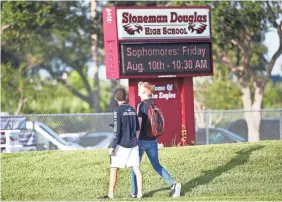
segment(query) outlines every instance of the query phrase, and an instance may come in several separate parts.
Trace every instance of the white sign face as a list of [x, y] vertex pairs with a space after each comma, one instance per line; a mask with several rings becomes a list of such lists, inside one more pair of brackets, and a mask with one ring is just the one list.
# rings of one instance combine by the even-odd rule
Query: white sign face
[[177, 9], [173, 8], [169, 9], [153, 9], [117, 9], [117, 15], [118, 37], [120, 39], [128, 40], [131, 39], [146, 39], [150, 38], [159, 39], [172, 39], [201, 38], [210, 38], [210, 23], [209, 8], [185, 8]]

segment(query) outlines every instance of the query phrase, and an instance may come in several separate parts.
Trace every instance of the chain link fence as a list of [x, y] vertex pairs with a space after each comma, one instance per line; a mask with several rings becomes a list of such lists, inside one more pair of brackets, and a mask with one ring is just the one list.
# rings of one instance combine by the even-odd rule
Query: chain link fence
[[111, 127], [108, 125], [113, 123], [113, 117], [112, 113], [93, 113], [85, 114], [87, 113], [84, 114], [41, 114], [23, 115], [25, 116], [27, 121], [33, 121], [40, 122], [46, 125], [52, 129], [58, 134], [72, 133], [93, 132], [107, 132], [112, 131]]
[[[35, 141], [27, 141], [29, 137], [33, 137], [29, 131], [31, 130], [41, 135], [37, 135], [36, 145], [29, 150], [62, 149], [64, 150], [78, 148], [82, 149], [89, 148], [108, 148], [113, 137], [113, 130], [109, 125], [113, 123], [113, 117], [112, 113], [92, 113], [87, 114], [35, 114], [16, 116], [1, 116], [1, 152], [10, 145], [14, 150], [13, 142], [13, 138], [16, 139], [17, 134], [12, 134], [8, 131], [18, 131], [18, 135], [26, 142], [33, 142]], [[248, 125], [246, 119], [250, 113], [255, 116], [261, 116], [261, 121], [258, 127], [258, 133], [260, 140], [265, 140], [282, 139], [282, 109], [266, 109], [258, 111], [230, 110], [212, 110], [195, 112], [195, 118], [196, 144], [209, 144], [231, 142], [241, 142], [248, 141]], [[16, 125], [20, 123], [19, 120], [25, 123], [28, 129], [10, 130], [17, 127]], [[14, 143], [19, 144], [20, 139]], [[232, 141], [226, 141], [228, 137]], [[26, 150], [27, 146], [23, 144]], [[23, 151], [16, 149], [15, 151]], [[225, 138], [224, 142], [222, 138]], [[11, 149], [10, 152], [14, 151]], [[8, 136], [12, 138], [7, 138]]]
[[[52, 150], [57, 149], [64, 150], [83, 149], [96, 148], [94, 149], [108, 148], [112, 142], [113, 134], [113, 130], [109, 125], [113, 123], [113, 117], [112, 113], [94, 113], [92, 114], [35, 114], [16, 116], [1, 116], [1, 152], [9, 152], [43, 150]], [[36, 142], [35, 144], [31, 144], [30, 142]]]
[[[249, 117], [251, 122], [252, 122], [250, 126], [256, 129], [258, 134], [259, 140], [282, 140], [282, 109], [266, 109], [262, 110], [255, 111], [235, 110], [210, 110], [199, 112], [195, 112], [195, 122], [196, 131], [205, 130], [205, 136], [208, 137], [214, 135], [214, 131], [224, 131], [221, 133], [227, 133], [231, 135], [239, 136], [245, 139], [242, 141], [250, 141], [248, 133], [248, 128], [247, 117]], [[261, 116], [261, 121], [257, 123], [252, 121]], [[209, 144], [209, 138], [206, 138], [206, 144]], [[197, 131], [196, 134], [197, 137]]]

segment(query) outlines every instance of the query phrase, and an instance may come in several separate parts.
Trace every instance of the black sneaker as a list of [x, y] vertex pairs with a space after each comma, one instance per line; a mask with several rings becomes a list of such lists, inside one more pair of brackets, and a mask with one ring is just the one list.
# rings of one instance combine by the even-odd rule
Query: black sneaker
[[171, 191], [173, 191], [175, 189], [176, 183], [173, 183], [170, 187]]
[[179, 183], [173, 183], [175, 184], [171, 185], [171, 189], [173, 193], [172, 197], [180, 197], [181, 188], [181, 184]]
[[131, 195], [130, 193], [128, 197], [131, 198], [137, 198], [137, 195], [131, 193]]
[[101, 199], [113, 199], [111, 198], [107, 195], [103, 196], [98, 198]]

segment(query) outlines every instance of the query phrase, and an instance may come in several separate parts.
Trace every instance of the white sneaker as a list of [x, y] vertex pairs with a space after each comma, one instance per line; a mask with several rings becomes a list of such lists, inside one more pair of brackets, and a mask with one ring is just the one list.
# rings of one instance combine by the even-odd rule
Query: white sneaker
[[173, 192], [173, 193], [172, 197], [180, 197], [181, 189], [181, 184], [179, 183], [175, 183], [172, 188]]
[[137, 198], [142, 198], [143, 196], [142, 192], [141, 194], [137, 194]]

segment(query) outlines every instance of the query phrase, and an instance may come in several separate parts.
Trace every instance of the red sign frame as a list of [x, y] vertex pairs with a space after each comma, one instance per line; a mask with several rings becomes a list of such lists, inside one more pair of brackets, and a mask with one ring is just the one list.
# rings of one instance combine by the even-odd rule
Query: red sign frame
[[[212, 42], [211, 24], [210, 7], [208, 6], [196, 6], [174, 7], [166, 7], [138, 6], [133, 7], [107, 7], [103, 8], [103, 16], [104, 38], [105, 59], [106, 71], [106, 75], [108, 79], [114, 79], [137, 78], [156, 78], [179, 77], [183, 77], [206, 76], [213, 76], [213, 65], [212, 66], [212, 72], [210, 73], [180, 74], [162, 75], [121, 75], [120, 48], [120, 43], [133, 43], [131, 44], [139, 43], [157, 42], [163, 44], [175, 42]], [[134, 10], [155, 9], [183, 9], [181, 10], [190, 9], [208, 9], [209, 19], [209, 37], [203, 38], [161, 38], [131, 39], [119, 39], [118, 36], [117, 11], [120, 9], [130, 9]], [[211, 58], [211, 64], [213, 64], [212, 56]], [[212, 48], [212, 43], [211, 44], [211, 50]]]

